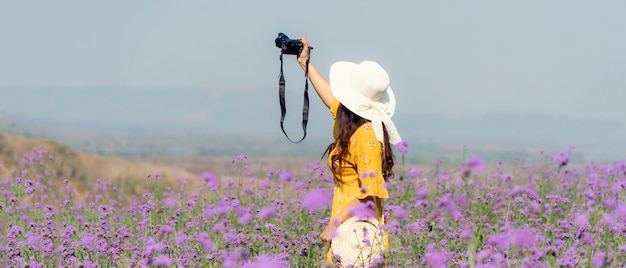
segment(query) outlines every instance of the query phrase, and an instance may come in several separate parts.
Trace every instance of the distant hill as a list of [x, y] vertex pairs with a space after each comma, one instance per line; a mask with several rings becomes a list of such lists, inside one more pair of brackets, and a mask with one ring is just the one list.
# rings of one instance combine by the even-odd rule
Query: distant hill
[[[52, 137], [75, 148], [98, 154], [131, 158], [212, 156], [232, 156], [243, 154], [276, 157], [295, 156], [318, 157], [331, 140], [331, 120], [327, 110], [311, 92], [311, 107], [307, 139], [299, 144], [292, 144], [284, 138], [278, 123], [280, 116], [277, 94], [275, 87], [260, 88], [244, 83], [212, 83], [181, 89], [144, 89], [117, 87], [78, 89], [52, 88], [0, 88], [0, 131], [27, 136]], [[514, 158], [520, 155], [539, 156], [542, 149], [547, 155], [566, 150], [571, 146], [577, 146], [575, 151], [581, 159], [611, 161], [626, 159], [626, 121], [597, 119], [593, 120], [562, 116], [524, 115], [501, 113], [456, 117], [428, 114], [409, 114], [399, 110], [393, 118], [404, 139], [408, 141], [411, 149], [408, 158], [418, 161], [437, 158], [456, 159], [462, 157], [464, 145], [468, 154], [478, 154], [493, 160]], [[300, 125], [302, 97], [299, 89], [287, 93], [287, 106], [286, 131], [294, 139], [303, 134]]]
[[502, 113], [494, 113], [484, 115], [453, 118], [436, 115], [420, 115], [412, 116], [399, 115], [398, 121], [407, 125], [412, 120], [418, 126], [403, 135], [436, 145], [453, 144], [459, 146], [466, 145], [470, 148], [515, 149], [519, 150], [538, 151], [544, 150], [548, 154], [558, 151], [565, 151], [571, 146], [576, 147], [576, 152], [590, 160], [611, 160], [626, 159], [626, 121], [580, 119], [561, 116], [518, 115]]
[[145, 189], [150, 189], [154, 187], [153, 180], [147, 179], [147, 174], [158, 172], [166, 179], [163, 183], [175, 185], [177, 177], [192, 177], [196, 175], [183, 169], [170, 166], [126, 159], [105, 157], [73, 150], [67, 146], [54, 141], [34, 138], [27, 138], [0, 133], [0, 174], [11, 171], [20, 166], [20, 162], [25, 154], [31, 154], [34, 148], [47, 151], [54, 159], [44, 161], [46, 170], [50, 171], [50, 177], [59, 191], [63, 190], [62, 181], [67, 178], [73, 187], [80, 193], [86, 192], [87, 188], [95, 186], [95, 182], [99, 179], [105, 182], [109, 182], [118, 189], [121, 196], [141, 195]]

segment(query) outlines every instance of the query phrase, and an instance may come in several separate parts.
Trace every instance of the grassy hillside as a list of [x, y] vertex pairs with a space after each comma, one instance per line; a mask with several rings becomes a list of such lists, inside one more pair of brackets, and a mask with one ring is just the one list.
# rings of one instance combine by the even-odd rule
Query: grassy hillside
[[[203, 172], [210, 172], [225, 179], [236, 179], [242, 176], [250, 176], [260, 178], [265, 178], [270, 170], [275, 173], [285, 170], [300, 170], [301, 174], [306, 174], [305, 168], [319, 160], [319, 158], [305, 157], [258, 157], [254, 156], [212, 157], [166, 158], [153, 158], [140, 160], [118, 157], [109, 157], [72, 149], [71, 147], [53, 140], [40, 138], [29, 138], [0, 132], [0, 179], [9, 178], [14, 179], [20, 176], [20, 167], [24, 166], [22, 161], [26, 155], [30, 155], [35, 150], [45, 150], [53, 159], [46, 159], [44, 168], [49, 172], [49, 176], [53, 182], [51, 186], [61, 193], [65, 188], [63, 181], [67, 179], [75, 191], [83, 198], [88, 197], [85, 193], [92, 192], [98, 187], [98, 180], [117, 188], [117, 196], [110, 197], [128, 200], [134, 196], [141, 195], [144, 191], [166, 186], [175, 187], [180, 187], [179, 180], [190, 179], [190, 185], [199, 180]], [[155, 183], [154, 176], [147, 178], [147, 174], [159, 173], [163, 179]], [[4, 174], [11, 174], [10, 178]]]
[[195, 174], [182, 169], [161, 164], [157, 164], [119, 158], [105, 157], [83, 152], [71, 150], [68, 146], [55, 141], [35, 138], [27, 138], [6, 134], [0, 134], [0, 161], [2, 174], [11, 173], [13, 178], [18, 178], [21, 172], [19, 168], [24, 157], [32, 152], [34, 148], [47, 151], [52, 158], [47, 160], [45, 167], [54, 180], [54, 187], [62, 189], [63, 180], [68, 179], [75, 190], [80, 194], [87, 192], [90, 187], [94, 187], [99, 179], [108, 183], [117, 188], [120, 196], [128, 197], [142, 193], [146, 189], [152, 187], [152, 179], [147, 179], [147, 174], [160, 173], [164, 179], [164, 184], [174, 184], [175, 178], [195, 177]]

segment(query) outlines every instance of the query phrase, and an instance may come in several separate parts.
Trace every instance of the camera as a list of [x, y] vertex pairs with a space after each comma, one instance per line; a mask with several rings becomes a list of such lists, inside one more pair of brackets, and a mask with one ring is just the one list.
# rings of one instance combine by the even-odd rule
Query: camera
[[275, 40], [275, 44], [278, 48], [282, 48], [281, 49], [284, 54], [299, 55], [303, 49], [303, 45], [301, 40], [297, 39], [291, 39], [286, 35], [283, 33], [279, 33], [277, 38]]

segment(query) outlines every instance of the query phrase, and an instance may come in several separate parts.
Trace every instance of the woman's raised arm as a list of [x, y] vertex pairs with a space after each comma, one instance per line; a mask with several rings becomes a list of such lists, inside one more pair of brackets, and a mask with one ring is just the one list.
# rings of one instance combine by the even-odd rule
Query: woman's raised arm
[[[335, 98], [332, 93], [330, 89], [330, 85], [328, 81], [317, 71], [313, 64], [309, 62], [308, 65], [308, 77], [316, 91], [318, 95], [326, 106], [329, 107]], [[306, 70], [307, 61], [309, 57], [309, 43], [305, 37], [297, 38], [302, 41], [303, 45], [303, 49], [298, 58], [297, 57], [298, 62], [303, 69]]]

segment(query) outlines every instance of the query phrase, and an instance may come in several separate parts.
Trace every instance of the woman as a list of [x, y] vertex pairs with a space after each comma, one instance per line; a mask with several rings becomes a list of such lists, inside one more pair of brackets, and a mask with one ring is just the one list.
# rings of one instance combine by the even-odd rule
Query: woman
[[[334, 119], [334, 135], [335, 141], [331, 143], [324, 154], [328, 153], [328, 162], [334, 176], [335, 183], [331, 215], [328, 226], [320, 233], [320, 238], [326, 243], [330, 242], [339, 226], [357, 213], [355, 208], [362, 208], [375, 202], [375, 206], [369, 206], [372, 214], [383, 224], [383, 199], [390, 197], [384, 183], [393, 176], [394, 156], [390, 144], [398, 144], [401, 140], [399, 133], [391, 120], [395, 107], [395, 98], [390, 87], [387, 72], [377, 63], [370, 61], [364, 61], [358, 64], [349, 62], [338, 62], [332, 65], [330, 71], [330, 82], [324, 79], [309, 61], [309, 44], [306, 38], [300, 37], [304, 48], [297, 61], [305, 71], [308, 65], [308, 77], [322, 101], [330, 110]], [[330, 248], [325, 261], [332, 263], [332, 250]], [[388, 250], [388, 240], [385, 236], [385, 251]]]

